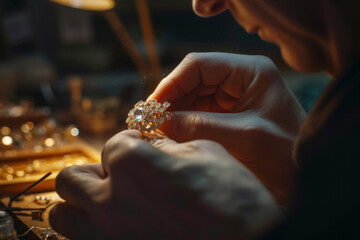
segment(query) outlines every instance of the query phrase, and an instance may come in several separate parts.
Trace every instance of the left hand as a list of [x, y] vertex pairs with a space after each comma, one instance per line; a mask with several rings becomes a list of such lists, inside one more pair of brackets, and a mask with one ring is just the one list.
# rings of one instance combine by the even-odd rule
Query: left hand
[[162, 124], [162, 130], [172, 139], [178, 142], [185, 142], [200, 139], [212, 140], [220, 144], [231, 154], [254, 173], [271, 192], [277, 201], [284, 206], [290, 202], [293, 190], [297, 168], [292, 158], [293, 145], [301, 125], [306, 118], [306, 114], [296, 98], [288, 88], [282, 78], [274, 63], [268, 57], [221, 53], [191, 53], [166, 77], [162, 80], [148, 99], [156, 99], [160, 102], [169, 101], [171, 105], [172, 119]]
[[135, 130], [128, 130], [118, 134], [107, 142], [103, 151], [102, 164], [95, 164], [69, 167], [60, 172], [56, 180], [56, 191], [67, 202], [56, 206], [50, 212], [50, 223], [55, 230], [72, 239], [195, 239], [239, 239], [252, 236], [274, 223], [280, 216], [279, 208], [267, 190], [250, 171], [235, 159], [219, 144], [206, 140], [199, 140], [179, 144], [169, 139], [144, 139], [141, 133]]

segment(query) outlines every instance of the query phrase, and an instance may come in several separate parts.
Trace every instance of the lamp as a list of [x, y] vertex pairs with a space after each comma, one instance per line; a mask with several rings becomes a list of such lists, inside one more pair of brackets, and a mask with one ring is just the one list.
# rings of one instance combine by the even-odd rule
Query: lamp
[[[73, 8], [84, 10], [101, 12], [110, 24], [115, 33], [134, 63], [139, 72], [144, 78], [149, 88], [153, 87], [155, 81], [160, 81], [162, 72], [156, 47], [154, 35], [147, 3], [147, 0], [136, 0], [137, 9], [139, 16], [140, 24], [147, 53], [150, 65], [149, 66], [134, 42], [126, 30], [123, 23], [114, 10], [115, 4], [114, 0], [51, 0], [52, 2]], [[149, 73], [153, 73], [154, 79], [146, 77]]]

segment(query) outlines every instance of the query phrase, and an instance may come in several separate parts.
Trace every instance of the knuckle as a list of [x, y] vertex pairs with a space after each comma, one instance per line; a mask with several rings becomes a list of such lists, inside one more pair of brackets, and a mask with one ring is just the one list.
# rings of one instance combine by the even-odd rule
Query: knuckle
[[115, 169], [124, 161], [130, 160], [133, 161], [133, 160], [141, 158], [144, 151], [144, 145], [146, 144], [140, 141], [133, 141], [130, 143], [125, 147], [113, 149], [112, 151], [107, 154], [106, 164], [108, 165], [109, 169]]
[[195, 140], [188, 143], [190, 148], [195, 151], [204, 151], [208, 152], [210, 150], [216, 150], [223, 147], [220, 144], [210, 140], [205, 139], [201, 139], [199, 140]]
[[188, 53], [185, 57], [184, 59], [192, 60], [197, 58], [199, 54], [200, 53], [194, 52], [190, 52], [192, 53]]
[[204, 54], [205, 53], [194, 52], [190, 52], [192, 53], [188, 53], [185, 57], [183, 61], [184, 62], [189, 63], [189, 62], [197, 64], [197, 63], [201, 62], [201, 58]]
[[60, 191], [70, 185], [71, 185], [71, 182], [77, 174], [77, 172], [78, 166], [71, 166], [61, 170], [57, 176], [55, 181], [55, 185], [56, 191]]
[[257, 73], [265, 77], [266, 76], [265, 80], [272, 82], [278, 80], [280, 76], [277, 68], [273, 61], [268, 57], [264, 56], [255, 56], [255, 58], [257, 69]]
[[254, 56], [256, 61], [260, 64], [264, 66], [268, 66], [275, 67], [275, 65], [273, 61], [269, 57], [261, 55], [256, 55], [258, 56]]
[[199, 147], [197, 148], [217, 147], [219, 144], [210, 140], [202, 139], [200, 140], [193, 141], [195, 142], [195, 144]]

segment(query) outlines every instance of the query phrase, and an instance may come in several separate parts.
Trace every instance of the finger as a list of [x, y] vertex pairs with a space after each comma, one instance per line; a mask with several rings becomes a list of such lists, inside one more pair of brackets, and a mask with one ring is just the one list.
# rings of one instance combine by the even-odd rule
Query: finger
[[[148, 141], [152, 141], [150, 140], [143, 135], [139, 131], [135, 130], [127, 130], [119, 133], [109, 140], [105, 145], [102, 156], [102, 163], [105, 171], [109, 174], [115, 174], [121, 170], [123, 161], [132, 161], [134, 162], [140, 159], [159, 159], [164, 157], [164, 153], [149, 144]], [[165, 142], [169, 145], [175, 142], [168, 140]], [[165, 148], [165, 144], [164, 146], [161, 148]]]
[[90, 221], [90, 217], [83, 211], [77, 208], [75, 208], [65, 203], [61, 203], [54, 206], [51, 210], [49, 216], [49, 221], [52, 228], [57, 232], [71, 239], [77, 240], [78, 239], [110, 239], [99, 231]]
[[222, 53], [193, 53], [186, 56], [182, 62], [175, 68], [173, 72], [163, 79], [153, 93], [149, 97], [149, 99], [156, 99], [161, 102], [164, 101], [175, 102], [182, 98], [197, 87], [201, 83], [204, 85], [217, 85], [225, 80], [231, 71], [227, 63], [228, 55], [225, 59]]
[[[246, 130], [247, 126], [241, 125], [243, 124], [240, 117], [237, 116], [240, 114], [226, 113], [219, 113], [195, 111], [173, 111], [171, 120], [167, 121], [161, 126], [161, 130], [165, 132], [170, 138], [180, 143], [198, 139], [206, 139], [216, 141], [226, 145], [236, 145], [237, 141], [233, 141], [231, 136], [236, 132], [238, 136], [242, 128]], [[229, 142], [234, 142], [233, 144], [229, 144]]]
[[219, 105], [216, 100], [214, 101], [213, 101], [210, 109], [209, 112], [219, 113], [223, 113], [230, 112], [226, 110]]
[[219, 89], [216, 93], [214, 97], [215, 100], [218, 105], [223, 109], [229, 111], [233, 109], [238, 99], [228, 94], [224, 91], [221, 89]]
[[218, 87], [217, 85], [203, 85], [203, 84], [198, 87], [198, 96], [202, 96], [211, 95], [215, 93], [217, 91]]
[[94, 201], [94, 198], [99, 197], [104, 182], [103, 178], [105, 175], [103, 168], [99, 162], [95, 164], [90, 164], [79, 166], [73, 166], [63, 169], [58, 175], [56, 179], [56, 191], [62, 199], [63, 198], [69, 204], [75, 207], [83, 209], [87, 209], [91, 208]]
[[161, 126], [161, 130], [165, 132], [169, 137], [169, 138], [173, 139], [178, 142], [184, 142], [193, 140], [198, 139], [205, 139], [214, 130], [210, 127], [214, 124], [213, 121], [212, 114], [208, 112], [192, 111], [172, 111], [172, 117], [169, 121], [165, 121]]
[[195, 103], [198, 97], [197, 93], [197, 89], [195, 89], [189, 93], [178, 101], [172, 102], [171, 101], [171, 105], [168, 110], [172, 111], [174, 109], [179, 111], [183, 110], [187, 110], [191, 108]]
[[123, 145], [127, 146], [126, 139], [130, 139], [129, 145], [135, 139], [139, 139], [139, 140], [144, 138], [143, 134], [140, 131], [136, 130], [125, 130], [120, 132], [112, 137], [106, 142], [102, 151], [101, 157], [103, 161], [103, 159], [107, 159], [108, 157], [107, 155], [113, 152], [115, 152], [116, 149], [120, 150], [122, 146]]
[[209, 110], [211, 106], [213, 101], [213, 97], [211, 96], [201, 96], [196, 99], [196, 110], [201, 111], [207, 111]]

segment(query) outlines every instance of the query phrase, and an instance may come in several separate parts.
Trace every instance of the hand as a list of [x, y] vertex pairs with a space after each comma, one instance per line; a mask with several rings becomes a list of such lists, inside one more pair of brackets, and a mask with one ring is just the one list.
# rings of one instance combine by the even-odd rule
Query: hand
[[60, 172], [56, 180], [56, 191], [67, 202], [56, 206], [50, 211], [50, 223], [55, 230], [72, 239], [237, 239], [252, 236], [274, 223], [280, 216], [279, 209], [270, 194], [255, 176], [230, 155], [219, 144], [206, 140], [200, 140], [179, 144], [169, 139], [143, 139], [142, 134], [135, 130], [128, 130], [118, 134], [107, 142], [103, 151], [102, 164], [97, 164], [69, 167]]
[[305, 119], [306, 114], [296, 99], [283, 82], [279, 73], [272, 61], [265, 57], [220, 53], [192, 53], [187, 56], [171, 74], [162, 80], [154, 92], [148, 99], [154, 98], [161, 102], [168, 101], [172, 104], [172, 120], [163, 125], [162, 130], [171, 138], [178, 142], [182, 142], [197, 139], [207, 139], [215, 141], [222, 145], [235, 157], [255, 173], [273, 194], [280, 204], [286, 204], [292, 191], [296, 168], [292, 159], [292, 148], [300, 127]]

